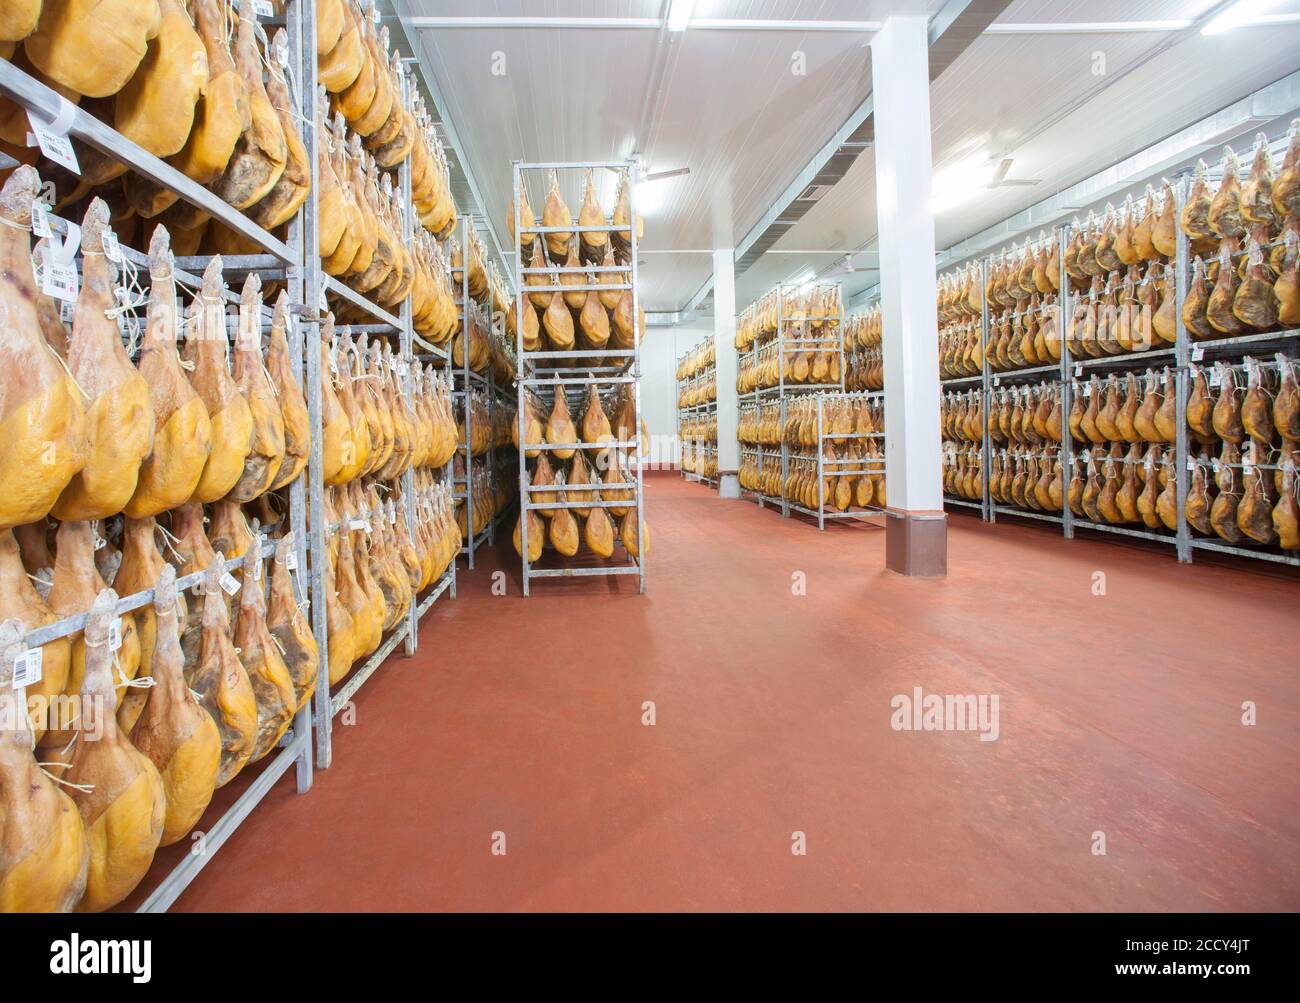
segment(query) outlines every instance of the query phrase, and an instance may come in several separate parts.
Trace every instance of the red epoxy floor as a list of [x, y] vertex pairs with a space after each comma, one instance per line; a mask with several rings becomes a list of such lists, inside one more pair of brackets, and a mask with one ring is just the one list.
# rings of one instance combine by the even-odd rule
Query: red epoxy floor
[[[358, 695], [356, 726], [336, 728], [335, 764], [303, 798], [283, 781], [176, 905], [185, 910], [1288, 910], [1300, 908], [1300, 687], [1294, 641], [1300, 583], [1264, 573], [1177, 564], [1170, 555], [1106, 541], [1063, 541], [1044, 526], [985, 526], [960, 514], [951, 518], [949, 578], [910, 582], [883, 571], [883, 531], [857, 526], [816, 529], [662, 474], [650, 480], [650, 587], [640, 598], [631, 579], [543, 582], [523, 601], [509, 538], [426, 621], [417, 658], [389, 662]], [[1001, 737], [986, 744], [972, 734], [892, 731], [890, 699], [917, 687], [938, 694], [998, 694]], [[507, 597], [492, 597], [490, 572], [500, 566], [510, 575]], [[1243, 727], [1241, 703], [1257, 705], [1258, 725]], [[791, 595], [793, 572], [806, 574], [807, 596]], [[1093, 572], [1106, 572], [1107, 595], [1092, 595]], [[655, 701], [657, 725], [641, 725], [645, 700]], [[791, 854], [793, 832], [806, 833], [806, 856]], [[505, 833], [507, 855], [492, 855], [494, 832]], [[1106, 856], [1093, 855], [1096, 832], [1105, 833]]]

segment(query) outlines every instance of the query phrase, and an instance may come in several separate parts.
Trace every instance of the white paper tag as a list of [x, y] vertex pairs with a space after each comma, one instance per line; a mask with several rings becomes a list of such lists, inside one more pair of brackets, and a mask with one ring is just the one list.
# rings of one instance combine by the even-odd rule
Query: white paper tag
[[240, 590], [240, 583], [229, 572], [225, 572], [219, 580], [219, 584], [222, 590], [232, 597]]
[[42, 271], [42, 292], [53, 298], [74, 303], [78, 294], [78, 279], [76, 270], [73, 266], [56, 262], [52, 253], [46, 253]]
[[106, 229], [103, 233], [102, 240], [104, 253], [107, 259], [116, 263], [121, 263], [122, 257], [119, 240], [111, 230]]
[[1193, 346], [1191, 350], [1191, 361], [1196, 362], [1203, 360], [1204, 356], [1204, 346]]
[[1082, 388], [1083, 396], [1088, 397], [1092, 397], [1092, 386], [1089, 382], [1089, 384], [1084, 384]]
[[1255, 468], [1253, 463], [1249, 461], [1243, 461], [1242, 468], [1244, 476], [1254, 475]]
[[60, 302], [60, 319], [65, 324], [69, 324], [73, 323], [75, 316], [75, 302], [68, 300], [64, 300]]
[[122, 645], [122, 619], [119, 617], [113, 620], [109, 626], [109, 637], [108, 641], [110, 651], [116, 651], [120, 649]]
[[996, 376], [993, 379], [993, 386], [1000, 386], [1000, 377]]
[[1218, 458], [1214, 458], [1211, 462], [1212, 469], [1216, 474], [1220, 472], [1221, 468], [1221, 463]]
[[350, 519], [347, 527], [349, 531], [369, 530], [369, 526], [366, 520], [358, 518]]
[[29, 112], [28, 117], [35, 143], [46, 157], [79, 176], [81, 172], [71, 141], [68, 136], [59, 134], [52, 129], [51, 125], [41, 120], [38, 116]]
[[262, 562], [260, 558], [253, 558], [253, 577], [254, 581], [260, 581], [262, 577]]
[[1222, 385], [1221, 373], [1218, 369], [1210, 370], [1209, 377], [1209, 385], [1212, 387], [1218, 387]]
[[397, 369], [398, 375], [404, 377], [408, 375], [410, 371], [410, 365], [404, 360], [399, 362]]
[[255, 14], [258, 19], [266, 18], [270, 18], [274, 16], [274, 9], [269, 0], [253, 0], [253, 6]]
[[388, 510], [388, 521], [390, 525], [395, 525], [397, 521], [397, 513], [395, 505], [390, 502]]
[[31, 648], [20, 653], [14, 658], [13, 669], [12, 688], [16, 690], [37, 684], [41, 681], [43, 672], [43, 648]]
[[51, 238], [55, 237], [49, 223], [49, 207], [39, 198], [35, 198], [32, 203], [31, 211], [32, 231], [33, 235], [40, 238]]
[[291, 550], [286, 554], [285, 563], [286, 570], [295, 571], [298, 567], [298, 559], [296, 551]]
[[1198, 463], [1194, 457], [1188, 457], [1186, 461], [1186, 469], [1190, 472], [1194, 472]]

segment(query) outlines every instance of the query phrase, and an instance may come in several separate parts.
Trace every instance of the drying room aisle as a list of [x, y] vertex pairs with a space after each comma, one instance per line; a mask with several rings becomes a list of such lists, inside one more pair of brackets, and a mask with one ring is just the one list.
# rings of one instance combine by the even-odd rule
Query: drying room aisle
[[[1206, 566], [1185, 567], [1123, 545], [1054, 539], [1049, 531], [952, 519], [949, 578], [927, 583], [880, 572], [884, 532], [870, 525], [838, 526], [824, 534], [661, 473], [647, 481], [655, 534], [648, 596], [638, 599], [632, 578], [542, 582], [525, 602], [508, 536], [461, 585], [460, 598], [434, 613], [441, 621], [413, 660], [392, 659], [356, 699], [356, 727], [337, 726], [335, 767], [320, 774], [311, 798], [280, 787], [177, 902], [181, 910], [819, 909], [1286, 910], [1300, 905], [1300, 817], [1293, 652], [1287, 646], [1300, 589], [1294, 582]], [[997, 740], [984, 742], [976, 732], [894, 731], [891, 698], [923, 693], [998, 695]], [[492, 596], [494, 571], [504, 570], [508, 596]], [[1243, 726], [1243, 701], [1254, 701], [1258, 724]], [[1105, 595], [1094, 595], [1096, 572], [1104, 573]], [[446, 648], [472, 635], [474, 650]]]

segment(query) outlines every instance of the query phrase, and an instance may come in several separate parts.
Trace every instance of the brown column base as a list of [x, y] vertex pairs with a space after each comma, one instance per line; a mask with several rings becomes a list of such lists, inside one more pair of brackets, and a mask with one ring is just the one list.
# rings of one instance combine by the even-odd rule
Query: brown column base
[[917, 577], [946, 577], [946, 515], [941, 512], [912, 512], [888, 509], [886, 523], [886, 566], [890, 570], [903, 575]]

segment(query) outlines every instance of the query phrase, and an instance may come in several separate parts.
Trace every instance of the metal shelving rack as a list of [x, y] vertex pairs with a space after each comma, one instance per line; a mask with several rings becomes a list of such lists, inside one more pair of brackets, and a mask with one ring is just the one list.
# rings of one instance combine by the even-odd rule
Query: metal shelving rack
[[[836, 313], [832, 317], [816, 318], [811, 315], [785, 313], [787, 293], [805, 291], [810, 287], [795, 283], [780, 283], [757, 301], [774, 294], [777, 302], [776, 333], [765, 339], [757, 337], [749, 350], [738, 353], [738, 370], [750, 362], [757, 363], [761, 353], [775, 348], [778, 364], [777, 384], [737, 395], [740, 408], [776, 403], [779, 407], [779, 425], [784, 429], [788, 416], [788, 402], [791, 398], [814, 392], [844, 393], [845, 357], [843, 344], [844, 314], [841, 284], [821, 282], [812, 285], [835, 288]], [[741, 443], [742, 462], [746, 455], [756, 458], [760, 476], [767, 463], [773, 461], [780, 463], [781, 498], [743, 489], [740, 496], [753, 498], [761, 508], [769, 504], [780, 507], [783, 517], [789, 517], [792, 511], [816, 515], [801, 507], [792, 505], [784, 495], [784, 487], [789, 475], [790, 450], [783, 437], [778, 449]], [[825, 345], [838, 359], [839, 380], [829, 383], [786, 382], [786, 355], [800, 350], [801, 345], [819, 353]], [[836, 331], [814, 338], [786, 338], [786, 325], [807, 322], [812, 320], [831, 321]], [[818, 526], [824, 530], [824, 520]]]
[[[293, 304], [302, 305], [306, 211], [302, 209], [288, 225], [287, 240], [281, 240], [207, 190], [5, 60], [0, 60], [0, 94], [45, 120], [67, 122], [66, 134], [114, 158], [136, 173], [172, 191], [258, 247], [261, 253], [223, 258], [226, 274], [257, 272], [265, 279], [285, 282]], [[165, 912], [267, 794], [292, 766], [299, 794], [308, 792], [313, 782], [312, 737], [313, 711], [310, 703], [297, 713], [277, 752], [220, 816], [205, 826], [204, 854], [186, 854], [153, 888], [138, 909], [142, 912]], [[303, 52], [315, 52], [314, 16], [304, 16], [302, 3], [291, 2], [283, 19], [262, 20], [268, 26], [284, 26], [293, 65], [302, 65]], [[310, 528], [306, 518], [304, 472], [291, 486], [289, 520], [299, 568], [305, 568]], [[309, 370], [318, 364], [318, 353], [304, 352], [304, 326], [299, 305], [291, 312], [287, 332], [295, 377], [302, 383], [304, 356]], [[75, 633], [85, 626], [86, 614], [79, 614], [51, 623], [27, 634], [26, 645], [37, 646]], [[210, 256], [177, 257], [173, 274], [178, 285], [197, 290]], [[154, 600], [153, 589], [118, 598], [117, 615], [144, 607]], [[122, 257], [136, 269], [141, 282], [148, 282], [148, 256], [123, 246]], [[182, 590], [200, 582], [203, 573], [177, 578], [177, 587]], [[319, 443], [315, 439], [308, 468], [320, 469]], [[274, 542], [263, 542], [258, 556], [265, 558], [274, 552]], [[239, 293], [223, 288], [226, 303], [239, 304]], [[52, 230], [67, 233], [66, 222], [51, 216]], [[241, 568], [247, 557], [226, 561], [227, 570]], [[273, 310], [263, 306], [263, 327], [269, 326]], [[302, 581], [294, 574], [295, 588], [302, 597]], [[314, 408], [319, 421], [318, 398]]]
[[[408, 613], [364, 662], [354, 666], [332, 694], [327, 672], [319, 675], [315, 699], [317, 767], [327, 769], [332, 763], [332, 721], [400, 644], [408, 658], [418, 651], [419, 621], [442, 595], [456, 597], [456, 562], [430, 585], [424, 597], [416, 597]], [[317, 327], [317, 339], [328, 294], [335, 296], [367, 313], [375, 322], [364, 326], [367, 334], [396, 338], [403, 392], [408, 402], [413, 401], [413, 366], [417, 341], [424, 356], [448, 364], [448, 352], [419, 338], [414, 331], [409, 294], [396, 315], [322, 271], [320, 259], [313, 253], [305, 256], [304, 291], [308, 322]], [[318, 352], [307, 352], [314, 464], [310, 464], [310, 525], [326, 527], [327, 532], [346, 531], [341, 526], [326, 526], [322, 469], [318, 452], [323, 439], [320, 404], [322, 391]], [[326, 532], [311, 534], [311, 566], [313, 629], [318, 641], [322, 666], [329, 664], [324, 571], [327, 561]], [[316, 248], [318, 182], [315, 129], [308, 128], [304, 139], [312, 166], [312, 192], [308, 199], [306, 248]], [[409, 156], [397, 167], [398, 182], [402, 196], [402, 237], [408, 247], [412, 243], [416, 221], [411, 199], [411, 160]], [[301, 63], [305, 93], [316, 93], [315, 20], [309, 17], [311, 38]], [[414, 471], [408, 469], [402, 477], [402, 492], [408, 507], [407, 531], [414, 543], [415, 501]], [[413, 88], [407, 70], [411, 60], [400, 63], [403, 102], [410, 106]], [[451, 463], [442, 469], [443, 481], [451, 476]]]
[[[461, 366], [456, 367], [453, 360], [448, 362], [455, 381], [453, 400], [461, 409], [465, 439], [457, 447], [464, 469], [463, 477], [453, 474], [455, 498], [465, 505], [467, 531], [460, 555], [466, 557], [468, 570], [475, 568], [475, 551], [486, 545], [495, 545], [497, 528], [509, 511], [504, 508], [491, 519], [482, 531], [475, 534], [474, 481], [477, 475], [491, 476], [497, 465], [497, 447], [492, 440], [476, 464], [473, 449], [473, 410], [470, 405], [472, 393], [477, 390], [487, 398], [489, 427], [493, 428], [495, 411], [500, 399], [507, 397], [507, 391], [497, 383], [489, 364], [485, 375], [470, 368], [470, 354], [466, 343]], [[489, 223], [475, 214], [461, 214], [459, 229], [462, 268], [451, 268], [452, 283], [459, 287], [458, 318], [463, 329], [467, 330], [467, 305], [474, 301], [469, 290], [469, 267], [472, 236], [476, 230], [488, 230]], [[498, 329], [498, 321], [504, 322], [504, 315], [496, 311], [490, 282], [485, 306], [479, 305], [486, 316], [490, 338]], [[485, 269], [493, 267], [485, 261]]]
[[[292, 576], [300, 601], [309, 603], [311, 628], [319, 650], [321, 669], [314, 698], [297, 714], [276, 755], [248, 774], [252, 781], [216, 819], [204, 826], [204, 854], [186, 854], [154, 887], [139, 907], [140, 912], [165, 912], [292, 766], [299, 794], [312, 788], [315, 768], [327, 768], [332, 760], [331, 719], [400, 643], [410, 655], [417, 649], [419, 619], [443, 593], [455, 594], [455, 564], [415, 602], [405, 618], [364, 665], [356, 666], [333, 697], [328, 682], [328, 636], [324, 597], [326, 521], [324, 513], [320, 353], [316, 349], [327, 294], [360, 308], [376, 321], [356, 329], [397, 337], [405, 395], [410, 402], [414, 389], [410, 369], [414, 342], [445, 361], [446, 354], [421, 340], [413, 333], [409, 297], [396, 316], [323, 272], [317, 252], [319, 176], [317, 154], [318, 135], [312, 120], [305, 120], [300, 134], [311, 168], [311, 192], [299, 212], [289, 223], [283, 240], [260, 227], [247, 216], [5, 60], [0, 60], [0, 93], [46, 121], [66, 123], [66, 134], [116, 159], [136, 173], [175, 193], [259, 248], [257, 253], [222, 257], [225, 275], [243, 275], [256, 270], [264, 280], [283, 282], [290, 295], [291, 307], [287, 334], [294, 374], [305, 390], [312, 438], [310, 457], [304, 473], [290, 486], [289, 524], [299, 571]], [[317, 85], [315, 8], [290, 0], [281, 17], [258, 17], [262, 27], [286, 29], [291, 74], [288, 82], [300, 109], [312, 107]], [[86, 614], [78, 614], [30, 631], [25, 643], [35, 647], [84, 628]], [[210, 255], [176, 257], [173, 273], [178, 286], [197, 290]], [[409, 157], [397, 171], [404, 203], [403, 235], [409, 245], [413, 227]], [[152, 589], [119, 598], [118, 614], [141, 608], [154, 600]], [[144, 283], [148, 281], [148, 256], [123, 245], [121, 252]], [[414, 475], [410, 470], [403, 477], [403, 494], [413, 509]], [[177, 579], [178, 588], [188, 588], [201, 580], [202, 573]], [[411, 85], [404, 70], [402, 76], [403, 100], [410, 102]], [[66, 222], [50, 215], [53, 231], [67, 233]], [[222, 289], [227, 304], [239, 304], [238, 292]], [[273, 555], [274, 541], [261, 543], [260, 557]], [[228, 570], [240, 569], [247, 557], [226, 561]], [[269, 327], [273, 309], [263, 306], [263, 328]], [[414, 540], [413, 511], [407, 525]]]
[[[717, 415], [716, 392], [713, 400], [694, 405], [684, 406], [679, 403], [685, 391], [706, 385], [716, 379], [716, 362], [711, 362], [682, 379], [676, 380], [677, 398], [677, 431], [679, 448], [682, 452], [681, 474], [684, 479], [706, 484], [716, 489], [718, 485], [718, 478], [687, 470], [685, 456], [688, 448], [699, 464], [704, 465], [704, 458], [711, 455], [716, 461], [717, 453], [716, 438], [712, 440], [690, 438], [683, 434], [683, 420]], [[698, 345], [679, 358], [679, 365], [700, 349]]]
[[[1059, 250], [1060, 283], [1058, 329], [1061, 340], [1061, 359], [1057, 364], [997, 372], [990, 369], [986, 351], [982, 376], [941, 380], [944, 389], [977, 389], [982, 395], [985, 417], [983, 443], [984, 492], [981, 503], [945, 495], [945, 503], [978, 509], [985, 521], [996, 522], [998, 517], [1023, 518], [1060, 525], [1064, 537], [1072, 540], [1079, 529], [1157, 542], [1171, 547], [1180, 563], [1191, 563], [1197, 550], [1300, 567], [1300, 554], [1229, 545], [1217, 537], [1194, 536], [1186, 517], [1186, 503], [1190, 488], [1190, 472], [1195, 462], [1187, 424], [1187, 404], [1191, 389], [1190, 366], [1206, 360], [1239, 359], [1254, 352], [1281, 352], [1293, 358], [1300, 355], [1300, 329], [1283, 329], [1240, 336], [1201, 340], [1191, 338], [1182, 317], [1192, 264], [1190, 242], [1180, 225], [1176, 230], [1176, 251], [1170, 263], [1175, 297], [1175, 344], [1171, 346], [1093, 358], [1073, 359], [1066, 336], [1069, 320], [1080, 301], [1092, 297], [1073, 290], [1065, 268], [1065, 252], [1074, 234], [1074, 225], [1068, 222], [1054, 228]], [[1076, 516], [1065, 499], [1061, 513], [1033, 511], [994, 502], [990, 494], [990, 466], [994, 444], [989, 440], [987, 416], [996, 390], [1047, 379], [1059, 383], [1063, 432], [1058, 451], [1066, 495], [1078, 447], [1069, 431], [1068, 420], [1077, 381], [1092, 374], [1124, 373], [1167, 366], [1174, 373], [1176, 398], [1176, 440], [1172, 445], [1176, 483], [1177, 515], [1175, 530], [1153, 531], [1143, 526], [1099, 524]], [[992, 329], [986, 290], [994, 253], [979, 258], [982, 288], [981, 344], [987, 350]], [[1180, 218], [1193, 179], [1191, 170], [1181, 170], [1171, 180], [1176, 218]], [[1275, 162], [1280, 162], [1286, 147], [1285, 135], [1270, 143]], [[1214, 167], [1206, 175], [1211, 191], [1215, 191], [1222, 174]], [[1277, 469], [1267, 464], [1253, 465], [1262, 470]]]
[[[532, 579], [599, 576], [637, 576], [639, 594], [645, 591], [644, 458], [640, 444], [642, 424], [640, 318], [636, 192], [639, 160], [630, 159], [622, 161], [529, 163], [512, 161], [512, 186], [515, 217], [513, 254], [515, 266], [517, 353], [518, 460], [523, 594], [528, 597]], [[530, 393], [544, 401], [558, 391], [566, 394], [571, 408], [591, 385], [599, 387], [631, 386], [634, 404], [635, 433], [633, 439], [615, 446], [616, 452], [635, 461], [635, 483], [634, 502], [533, 502], [530, 495], [551, 490], [531, 486], [527, 464], [527, 450], [551, 452], [561, 449], [597, 451], [610, 448], [610, 443], [532, 443], [526, 448], [526, 398]], [[528, 293], [631, 290], [634, 336], [632, 349], [549, 351], [525, 351], [523, 344], [524, 316]], [[626, 563], [605, 562], [586, 566], [535, 568], [528, 559], [529, 511], [594, 508], [630, 507], [638, 516], [638, 559], [628, 554]], [[539, 225], [524, 228], [520, 213], [520, 195], [529, 173], [597, 170], [626, 172], [630, 223], [623, 226], [607, 225], [550, 227]], [[522, 249], [523, 234], [576, 233], [586, 232], [627, 233], [631, 259], [626, 265], [565, 267], [549, 264], [539, 270], [527, 266]], [[629, 283], [527, 286], [526, 276], [607, 273], [631, 273]], [[611, 485], [589, 485], [590, 491]], [[582, 490], [571, 484], [566, 491]]]
[[863, 520], [884, 515], [886, 510], [876, 505], [841, 510], [827, 509], [825, 494], [826, 477], [831, 476], [868, 476], [883, 475], [885, 471], [884, 457], [874, 458], [841, 458], [833, 461], [826, 457], [826, 444], [851, 440], [885, 440], [885, 432], [856, 433], [834, 433], [826, 430], [825, 411], [827, 403], [860, 400], [867, 401], [884, 400], [884, 391], [860, 391], [817, 395], [817, 443], [816, 448], [818, 495], [818, 504], [815, 510], [789, 502], [789, 509], [817, 519], [819, 530], [825, 531], [827, 520]]

